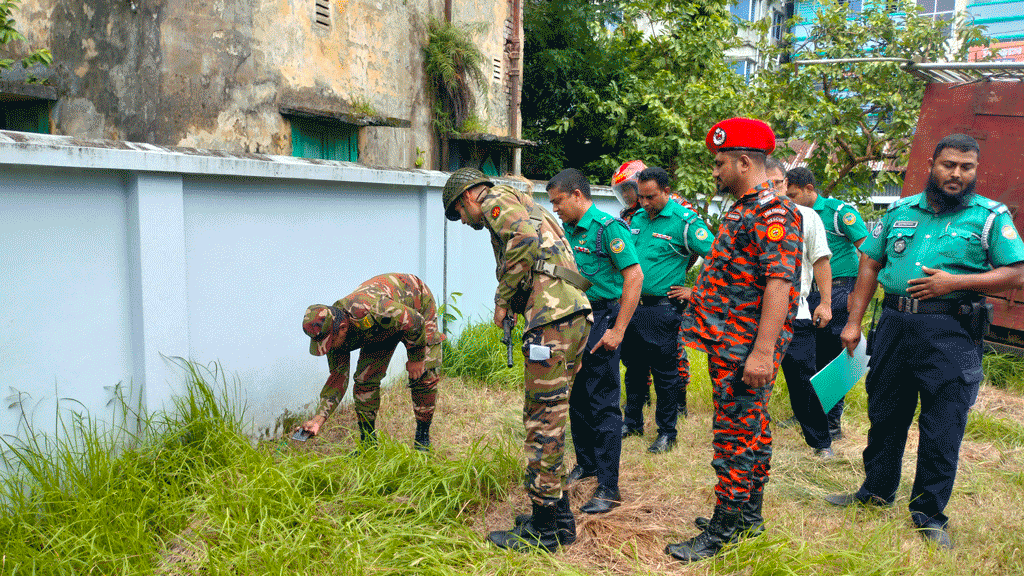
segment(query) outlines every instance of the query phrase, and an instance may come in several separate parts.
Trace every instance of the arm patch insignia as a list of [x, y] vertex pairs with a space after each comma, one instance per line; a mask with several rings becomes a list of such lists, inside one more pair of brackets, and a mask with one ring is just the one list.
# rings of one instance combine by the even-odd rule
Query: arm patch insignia
[[856, 220], [856, 218], [853, 212], [847, 212], [843, 217], [843, 221], [846, 225], [850, 226], [854, 224]]
[[500, 216], [501, 211], [500, 207], [496, 206], [491, 210], [491, 215], [492, 219], [496, 219]]
[[609, 246], [611, 252], [616, 253], [616, 254], [620, 253], [624, 250], [625, 244], [622, 239], [616, 238], [612, 240]]
[[767, 232], [767, 236], [770, 240], [775, 241], [782, 239], [785, 234], [785, 228], [783, 224], [779, 223], [773, 223], [768, 226]]

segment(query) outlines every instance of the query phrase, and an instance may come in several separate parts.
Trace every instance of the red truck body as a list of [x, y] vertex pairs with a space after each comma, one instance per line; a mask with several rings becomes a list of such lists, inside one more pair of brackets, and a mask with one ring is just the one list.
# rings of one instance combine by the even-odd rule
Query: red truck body
[[[976, 188], [978, 194], [1006, 204], [1010, 210], [1018, 233], [1024, 232], [1024, 123], [1024, 81], [984, 78], [966, 82], [931, 82], [927, 85], [906, 172], [902, 196], [917, 194], [925, 189], [929, 172], [929, 160], [938, 141], [952, 133], [966, 133], [978, 140], [981, 150]], [[1024, 355], [1024, 290], [1018, 289], [989, 297], [995, 308], [993, 329], [989, 339], [993, 348]]]

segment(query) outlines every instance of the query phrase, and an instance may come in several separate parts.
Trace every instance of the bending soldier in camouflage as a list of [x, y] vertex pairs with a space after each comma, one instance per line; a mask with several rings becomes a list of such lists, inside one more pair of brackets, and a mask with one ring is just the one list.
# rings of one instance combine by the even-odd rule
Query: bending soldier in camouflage
[[340, 403], [347, 390], [351, 351], [359, 348], [360, 354], [353, 378], [355, 407], [362, 441], [374, 440], [376, 415], [380, 404], [380, 385], [398, 343], [406, 345], [408, 360], [406, 365], [416, 421], [415, 449], [426, 451], [430, 445], [429, 430], [435, 407], [444, 336], [437, 328], [437, 309], [432, 293], [423, 281], [414, 275], [392, 273], [373, 277], [360, 285], [354, 292], [335, 302], [333, 306], [314, 305], [307, 308], [303, 321], [303, 330], [311, 338], [310, 353], [317, 356], [327, 355], [330, 375], [320, 394], [321, 402], [316, 415], [300, 427], [315, 435]]
[[521, 550], [537, 547], [551, 552], [575, 541], [575, 523], [564, 487], [563, 451], [571, 385], [580, 366], [591, 323], [589, 315], [590, 305], [584, 292], [590, 285], [578, 272], [570, 247], [557, 220], [535, 203], [531, 196], [506, 185], [495, 186], [480, 170], [464, 167], [451, 175], [443, 191], [445, 214], [449, 220], [459, 220], [477, 230], [488, 228], [497, 265], [498, 286], [496, 291], [494, 322], [500, 327], [507, 315], [523, 314], [525, 321], [523, 349], [525, 360], [525, 395], [523, 417], [526, 432], [525, 449], [528, 461], [524, 482], [532, 502], [532, 515], [516, 525], [512, 530], [491, 532], [488, 538], [500, 547]]

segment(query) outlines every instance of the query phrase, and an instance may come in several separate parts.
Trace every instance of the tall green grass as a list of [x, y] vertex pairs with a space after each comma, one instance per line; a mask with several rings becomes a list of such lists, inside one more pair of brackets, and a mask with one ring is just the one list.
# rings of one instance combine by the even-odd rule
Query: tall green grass
[[984, 354], [982, 361], [983, 371], [987, 382], [992, 385], [1019, 394], [1024, 394], [1024, 358], [1010, 354], [1002, 354], [992, 352]]
[[466, 381], [480, 382], [492, 387], [507, 389], [521, 388], [524, 376], [522, 346], [523, 324], [521, 319], [512, 333], [513, 355], [513, 367], [507, 367], [507, 346], [501, 342], [503, 331], [490, 322], [480, 322], [467, 326], [453, 342], [444, 341], [442, 370], [445, 376], [460, 378]]
[[242, 418], [220, 370], [210, 371], [186, 362], [187, 388], [172, 411], [145, 418], [139, 432], [126, 437], [124, 431], [108, 432], [86, 416], [73, 417], [64, 428], [65, 440], [32, 434], [20, 441], [5, 439], [4, 461], [10, 473], [0, 479], [0, 572], [7, 574], [473, 574], [552, 573], [552, 568], [529, 555], [508, 555], [486, 545], [467, 519], [492, 500], [504, 500], [521, 473], [519, 446], [504, 438], [495, 444], [476, 443], [455, 460], [421, 454], [382, 435], [378, 444], [354, 456], [290, 450], [286, 441], [254, 446], [243, 431]]

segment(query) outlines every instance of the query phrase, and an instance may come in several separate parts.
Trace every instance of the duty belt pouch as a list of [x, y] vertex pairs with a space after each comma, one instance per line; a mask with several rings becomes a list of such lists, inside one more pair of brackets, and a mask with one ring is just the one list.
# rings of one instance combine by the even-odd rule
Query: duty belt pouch
[[992, 319], [994, 311], [993, 305], [983, 298], [982, 300], [975, 301], [961, 307], [962, 310], [967, 308], [968, 316], [960, 321], [969, 335], [975, 341], [980, 341], [990, 332]]

